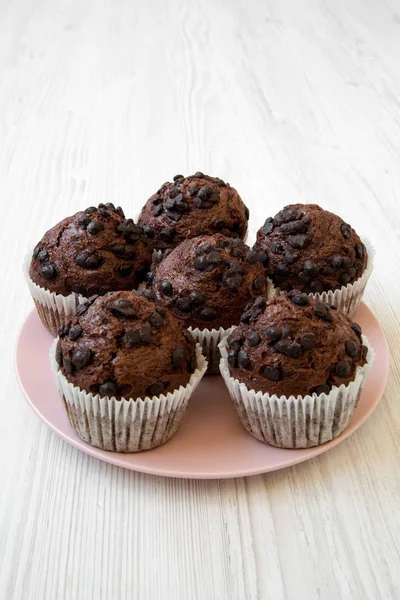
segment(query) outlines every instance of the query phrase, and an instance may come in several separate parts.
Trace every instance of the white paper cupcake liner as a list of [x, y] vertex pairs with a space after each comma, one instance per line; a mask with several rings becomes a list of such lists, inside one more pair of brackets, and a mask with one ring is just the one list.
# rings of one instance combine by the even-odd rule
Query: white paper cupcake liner
[[22, 267], [25, 278], [40, 318], [45, 326], [54, 336], [58, 335], [59, 328], [67, 325], [75, 315], [77, 306], [87, 300], [84, 296], [72, 292], [67, 296], [51, 292], [39, 286], [31, 280], [29, 272], [32, 255], [32, 251], [25, 256]]
[[[373, 269], [373, 265], [375, 252], [369, 241], [364, 238], [363, 242], [367, 248], [368, 256], [367, 266], [360, 278], [353, 283], [343, 286], [338, 290], [332, 290], [314, 294], [309, 294], [309, 296], [317, 298], [325, 302], [330, 306], [335, 306], [338, 311], [350, 317], [353, 315], [361, 302], [367, 284]], [[278, 287], [274, 289], [276, 295], [284, 295], [287, 293], [282, 291]]]
[[227, 343], [226, 339], [220, 343], [219, 348], [221, 353], [220, 370], [227, 386], [240, 420], [245, 429], [254, 437], [262, 442], [281, 448], [307, 448], [323, 444], [335, 438], [346, 429], [357, 405], [362, 387], [367, 377], [374, 360], [374, 352], [364, 335], [363, 342], [368, 348], [367, 361], [366, 365], [357, 368], [354, 380], [346, 386], [344, 384], [339, 387], [333, 386], [329, 394], [311, 395], [294, 397], [278, 396], [251, 390], [230, 375], [227, 357]]
[[86, 392], [70, 383], [62, 373], [55, 359], [55, 353], [58, 339], [53, 342], [50, 352], [50, 362], [52, 371], [70, 423], [80, 438], [91, 445], [105, 450], [128, 453], [149, 450], [166, 442], [175, 434], [184, 416], [189, 400], [202, 378], [207, 368], [207, 362], [202, 353], [200, 345], [196, 346], [197, 369], [191, 376], [187, 385], [165, 395], [133, 399], [120, 399], [105, 397]]
[[223, 339], [230, 335], [235, 327], [233, 326], [227, 329], [222, 328], [210, 330], [206, 328], [201, 330], [201, 329], [189, 327], [188, 330], [191, 334], [196, 342], [201, 346], [203, 353], [207, 360], [208, 364], [207, 374], [220, 374], [219, 365], [221, 357], [220, 351], [218, 346]]

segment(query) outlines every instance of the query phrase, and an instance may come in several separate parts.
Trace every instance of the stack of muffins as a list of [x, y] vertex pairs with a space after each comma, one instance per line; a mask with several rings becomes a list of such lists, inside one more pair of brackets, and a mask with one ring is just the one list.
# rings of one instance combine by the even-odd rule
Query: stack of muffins
[[284, 208], [260, 227], [253, 249], [245, 244], [249, 212], [236, 190], [222, 180], [199, 172], [190, 177], [176, 176], [147, 200], [136, 223], [111, 203], [92, 207], [63, 220], [46, 233], [23, 264], [27, 281], [41, 321], [56, 338], [51, 349], [51, 366], [71, 425], [85, 442], [110, 451], [131, 452], [151, 449], [167, 441], [179, 427], [192, 394], [204, 374], [222, 373], [239, 417], [247, 431], [262, 442], [285, 448], [303, 448], [325, 443], [340, 434], [349, 424], [374, 355], [358, 325], [349, 319], [359, 305], [372, 268], [372, 257], [355, 231], [339, 217], [315, 205], [292, 205]]

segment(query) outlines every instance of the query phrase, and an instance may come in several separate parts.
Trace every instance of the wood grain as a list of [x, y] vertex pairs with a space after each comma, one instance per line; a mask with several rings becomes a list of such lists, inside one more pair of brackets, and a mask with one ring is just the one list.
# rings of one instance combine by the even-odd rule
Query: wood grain
[[[400, 8], [396, 0], [279, 0], [136, 0], [36, 0], [0, 1], [0, 255], [2, 274], [0, 289], [2, 414], [0, 421], [0, 599], [266, 600], [395, 599], [400, 597], [400, 468], [400, 346], [399, 342], [400, 168]], [[173, 174], [201, 169], [231, 181], [250, 207], [252, 230], [286, 203], [314, 201], [342, 215], [373, 243], [377, 250], [376, 266], [366, 299], [384, 327], [392, 350], [392, 372], [385, 396], [370, 420], [345, 443], [308, 463], [268, 475], [232, 481], [186, 481], [157, 478], [118, 469], [84, 455], [57, 438], [31, 411], [18, 388], [13, 365], [13, 349], [19, 328], [32, 305], [19, 268], [24, 252], [56, 221], [90, 204], [113, 200], [131, 214], [137, 213], [145, 199]]]

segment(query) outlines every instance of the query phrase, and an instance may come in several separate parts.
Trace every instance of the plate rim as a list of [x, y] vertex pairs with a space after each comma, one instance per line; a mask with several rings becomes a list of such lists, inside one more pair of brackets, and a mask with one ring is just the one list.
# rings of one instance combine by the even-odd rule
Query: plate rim
[[[372, 311], [366, 304], [362, 302], [363, 309], [367, 311], [374, 321], [375, 325], [379, 330], [383, 344], [380, 354], [384, 354], [384, 370], [381, 374], [381, 384], [377, 400], [370, 405], [355, 428], [347, 428], [336, 438], [322, 445], [311, 448], [301, 449], [289, 449], [288, 459], [270, 467], [255, 467], [233, 473], [220, 472], [198, 471], [192, 473], [173, 468], [166, 473], [165, 467], [159, 469], [154, 465], [139, 464], [129, 465], [123, 460], [127, 455], [123, 453], [111, 452], [93, 447], [79, 438], [68, 422], [66, 414], [64, 415], [72, 435], [68, 435], [62, 431], [40, 411], [29, 395], [21, 378], [18, 362], [21, 342], [25, 328], [32, 318], [38, 318], [35, 307], [28, 313], [21, 326], [16, 341], [14, 353], [14, 365], [18, 383], [29, 405], [40, 419], [59, 437], [74, 447], [98, 460], [126, 469], [151, 475], [172, 478], [205, 480], [232, 479], [242, 477], [249, 477], [288, 468], [316, 457], [328, 451], [347, 439], [360, 428], [375, 410], [381, 401], [386, 388], [390, 370], [391, 353], [384, 330]], [[145, 455], [153, 450], [140, 453], [129, 453], [136, 456]], [[292, 457], [295, 451], [298, 456]]]

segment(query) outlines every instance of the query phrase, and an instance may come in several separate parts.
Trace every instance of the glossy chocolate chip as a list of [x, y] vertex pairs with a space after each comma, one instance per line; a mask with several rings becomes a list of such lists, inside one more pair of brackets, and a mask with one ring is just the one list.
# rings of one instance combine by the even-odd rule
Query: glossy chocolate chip
[[312, 388], [311, 392], [317, 394], [317, 395], [324, 394], [328, 395], [330, 393], [330, 389], [331, 389], [329, 385], [323, 385], [316, 386], [313, 388]]
[[349, 356], [353, 358], [356, 357], [356, 356], [358, 352], [358, 347], [357, 343], [353, 340], [348, 340], [346, 343], [346, 351]]
[[272, 241], [270, 245], [270, 249], [273, 254], [281, 254], [283, 251], [283, 247], [279, 242], [273, 241]]
[[317, 294], [315, 293], [317, 293], [321, 294], [324, 290], [324, 286], [323, 286], [322, 282], [321, 282], [317, 280], [314, 280], [310, 282], [309, 286], [311, 293]]
[[181, 215], [179, 213], [173, 212], [169, 212], [169, 210], [166, 214], [167, 217], [172, 220], [176, 222], [180, 220], [181, 219]]
[[78, 253], [75, 259], [75, 263], [79, 266], [85, 269], [94, 270], [99, 268], [103, 264], [104, 260], [102, 257], [97, 254], [92, 254], [86, 251]]
[[333, 276], [335, 272], [333, 268], [328, 265], [322, 268], [322, 274], [328, 276]]
[[88, 224], [86, 229], [89, 234], [94, 235], [104, 230], [104, 225], [98, 221], [93, 220]]
[[190, 195], [193, 196], [195, 196], [197, 193], [199, 189], [199, 185], [195, 183], [191, 185], [190, 184], [189, 191], [188, 189]]
[[250, 213], [248, 208], [246, 205], [244, 208], [245, 212], [245, 216], [247, 221], [249, 220]]
[[286, 252], [285, 251], [284, 257], [285, 261], [289, 264], [292, 264], [298, 259], [299, 255], [299, 254], [292, 252], [288, 252], [290, 251]]
[[75, 367], [75, 368], [79, 370], [85, 368], [91, 361], [92, 357], [92, 353], [87, 347], [82, 347], [73, 352], [71, 357], [71, 361]]
[[62, 365], [63, 357], [62, 349], [59, 343], [56, 348], [56, 351], [55, 356], [57, 364], [60, 366]]
[[267, 254], [264, 252], [259, 252], [258, 255], [259, 260], [260, 260], [264, 267], [267, 267], [269, 262], [269, 258]]
[[272, 217], [268, 217], [270, 218], [267, 218], [262, 228], [262, 233], [263, 231], [264, 235], [268, 235], [273, 231], [274, 227], [274, 220]]
[[155, 237], [155, 232], [153, 228], [149, 225], [144, 225], [142, 228], [144, 234], [150, 239], [154, 239]]
[[113, 254], [119, 258], [127, 260], [130, 260], [135, 258], [135, 251], [132, 247], [123, 245], [121, 244], [114, 244], [110, 249], [110, 250]]
[[172, 358], [172, 363], [175, 368], [180, 368], [184, 364], [186, 351], [184, 346], [182, 345], [178, 345], [174, 351], [172, 353], [171, 360]]
[[256, 332], [251, 332], [247, 337], [247, 342], [249, 346], [254, 347], [258, 346], [260, 344], [261, 340], [260, 335]]
[[201, 179], [205, 178], [205, 176], [203, 172], [200, 172], [198, 171], [192, 176], [199, 179]]
[[341, 274], [339, 280], [342, 285], [346, 285], [350, 282], [351, 278], [351, 277], [348, 272], [346, 272]]
[[367, 346], [366, 345], [362, 345], [361, 349], [362, 355], [362, 359], [365, 361], [367, 358], [368, 352], [369, 350]]
[[292, 221], [287, 223], [283, 223], [280, 227], [280, 231], [284, 234], [288, 235], [305, 233], [307, 230], [307, 226], [305, 222], [301, 221]]
[[332, 257], [332, 263], [335, 268], [340, 268], [342, 265], [343, 260], [341, 256], [340, 255], [336, 255]]
[[195, 306], [199, 306], [204, 303], [204, 297], [200, 292], [194, 291], [190, 293], [189, 298], [191, 305]]
[[155, 312], [150, 317], [149, 321], [151, 326], [158, 330], [162, 328], [164, 320], [162, 316], [159, 313]]
[[173, 293], [173, 288], [172, 284], [168, 281], [161, 281], [158, 286], [159, 291], [166, 296], [171, 296]]
[[350, 263], [351, 262], [349, 257], [345, 256], [343, 257], [342, 258], [342, 262], [341, 267], [347, 269], [349, 267]]
[[351, 228], [348, 224], [343, 222], [340, 228], [341, 232], [342, 235], [344, 239], [348, 239], [351, 235]]
[[267, 328], [265, 332], [266, 335], [270, 341], [277, 341], [281, 339], [282, 335], [282, 329], [279, 327], [272, 327], [274, 326]]
[[256, 264], [259, 259], [258, 253], [255, 251], [251, 251], [248, 251], [245, 256], [245, 259], [248, 264]]
[[182, 298], [178, 298], [175, 302], [175, 307], [182, 312], [189, 312], [191, 309], [191, 304], [189, 300], [190, 299]]
[[212, 307], [205, 307], [200, 310], [199, 315], [200, 318], [206, 321], [213, 321], [217, 316], [217, 311]]
[[227, 277], [224, 273], [223, 280], [224, 283], [230, 290], [238, 292], [241, 287], [242, 283], [242, 278], [240, 274], [233, 274]]
[[157, 396], [163, 393], [164, 389], [164, 384], [160, 381], [159, 381], [152, 384], [147, 388], [147, 392], [151, 397], [153, 396]]
[[140, 329], [140, 333], [141, 341], [146, 344], [151, 344], [153, 341], [152, 333], [150, 325], [145, 323], [141, 325]]
[[357, 243], [355, 247], [356, 254], [357, 258], [363, 258], [365, 249], [365, 246], [361, 243]]
[[262, 368], [261, 372], [262, 376], [266, 377], [272, 381], [279, 381], [281, 378], [281, 371], [279, 367], [272, 366], [266, 365], [266, 366]]
[[159, 236], [162, 241], [168, 242], [172, 240], [174, 236], [174, 232], [171, 228], [167, 227], [164, 227], [160, 232]]
[[265, 277], [261, 276], [258, 276], [253, 282], [252, 286], [254, 290], [259, 291], [263, 289], [265, 285], [266, 281]]
[[222, 231], [225, 227], [226, 229], [226, 224], [224, 220], [220, 219], [218, 219], [214, 221], [212, 225], [214, 230], [218, 231]]
[[152, 203], [155, 207], [156, 206], [162, 203], [162, 199], [157, 193], [152, 199]]
[[194, 266], [196, 270], [201, 271], [205, 271], [209, 265], [207, 261], [206, 256], [199, 256], [195, 259], [194, 264]]
[[39, 262], [43, 262], [49, 258], [49, 254], [48, 254], [47, 250], [43, 249], [38, 252], [36, 258]]
[[137, 312], [135, 308], [134, 308], [129, 300], [125, 298], [120, 298], [115, 300], [108, 303], [107, 308], [114, 314], [118, 317], [124, 317], [129, 319], [137, 317]]
[[160, 205], [155, 205], [152, 211], [153, 216], [156, 217], [160, 216], [163, 212], [163, 207], [160, 203]]
[[165, 208], [168, 210], [173, 210], [175, 207], [175, 199], [170, 197], [170, 198], [167, 199], [165, 203]]
[[251, 365], [251, 362], [249, 357], [246, 351], [242, 349], [240, 349], [238, 353], [238, 366], [243, 369], [249, 369]]
[[303, 271], [304, 269], [305, 274], [311, 277], [315, 276], [319, 271], [319, 269], [318, 265], [311, 261], [306, 261], [304, 264]]
[[333, 320], [333, 316], [331, 311], [329, 307], [324, 303], [320, 301], [317, 301], [314, 306], [313, 309], [316, 315], [320, 318], [328, 322], [332, 322]]
[[209, 253], [206, 256], [207, 263], [216, 265], [221, 262], [221, 257], [219, 252], [214, 250]]
[[357, 273], [355, 268], [354, 267], [350, 267], [347, 272], [350, 278], [350, 280], [353, 280], [356, 276]]
[[309, 350], [314, 348], [316, 344], [316, 337], [313, 333], [309, 332], [305, 333], [300, 336], [300, 344], [305, 350]]
[[237, 352], [234, 350], [230, 350], [228, 353], [228, 362], [230, 366], [235, 367], [236, 367], [237, 363]]
[[232, 339], [231, 335], [227, 338], [228, 340], [229, 347], [232, 351], [233, 350], [237, 353], [243, 344], [243, 340], [242, 338], [236, 339]]
[[173, 179], [174, 182], [181, 179], [184, 179], [184, 176], [182, 174], [178, 174], [174, 176]]
[[45, 279], [50, 280], [54, 279], [58, 274], [57, 270], [53, 264], [49, 263], [48, 263], [41, 266], [40, 271], [42, 275]]
[[81, 326], [79, 324], [77, 325], [73, 325], [69, 330], [69, 331], [68, 335], [70, 340], [74, 341], [79, 338], [82, 334], [83, 331]]
[[196, 252], [199, 255], [204, 255], [210, 253], [215, 249], [213, 245], [209, 243], [205, 243], [200, 246], [197, 247]]
[[127, 329], [121, 340], [121, 344], [123, 348], [131, 349], [135, 346], [141, 343], [141, 334], [139, 329]]
[[36, 246], [33, 252], [32, 257], [33, 259], [37, 259], [37, 257], [39, 253], [41, 250], [42, 249], [38, 246]]
[[336, 364], [335, 369], [336, 374], [340, 377], [348, 377], [350, 374], [352, 369], [351, 364], [347, 361], [341, 361]]
[[362, 330], [360, 326], [356, 323], [354, 321], [351, 325], [352, 330], [353, 330], [356, 334], [361, 340], [362, 334]]
[[97, 208], [93, 206], [86, 208], [84, 212], [87, 214], [93, 214], [97, 212]]
[[288, 298], [295, 304], [299, 306], [308, 306], [309, 304], [309, 299], [307, 295], [308, 294], [303, 293], [298, 290], [293, 290], [288, 293]]
[[297, 342], [293, 342], [287, 346], [287, 355], [292, 358], [298, 358], [300, 357], [302, 353], [302, 349], [300, 345]]
[[63, 355], [63, 359], [62, 364], [65, 371], [69, 374], [73, 374], [74, 370], [74, 366], [70, 359], [68, 357], [64, 356]]
[[118, 390], [116, 384], [111, 381], [108, 381], [100, 385], [99, 390], [100, 395], [103, 396], [112, 397], [116, 396]]
[[301, 235], [294, 235], [288, 236], [288, 241], [291, 246], [295, 248], [303, 249], [307, 247], [309, 242], [309, 241], [306, 235], [305, 235], [299, 234]]

